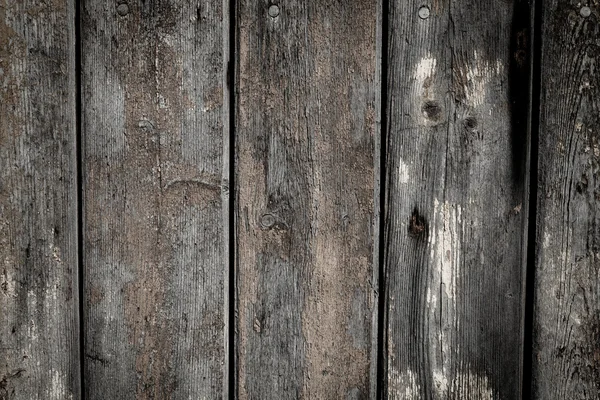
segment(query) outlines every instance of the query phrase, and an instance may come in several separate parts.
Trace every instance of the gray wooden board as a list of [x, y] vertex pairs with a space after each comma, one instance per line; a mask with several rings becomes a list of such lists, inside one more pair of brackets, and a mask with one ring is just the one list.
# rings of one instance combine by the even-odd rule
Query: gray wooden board
[[228, 99], [226, 83], [228, 16], [228, 1], [200, 2], [183, 0], [112, 2], [85, 0], [82, 7], [82, 90], [84, 225], [85, 388], [87, 399], [214, 399], [227, 397], [227, 384], [228, 202]]
[[431, 1], [423, 8], [423, 1], [391, 1], [389, 17], [386, 191], [384, 255], [386, 291], [384, 350], [387, 387], [383, 390], [388, 399], [520, 399], [522, 343], [524, 211], [528, 199], [525, 192], [528, 95], [528, 40], [529, 10], [526, 2], [485, 2], [473, 0]]
[[239, 399], [352, 399], [375, 398], [377, 295], [377, 209], [374, 198], [378, 189], [379, 103], [380, 88], [378, 35], [381, 15], [379, 2], [356, 0], [285, 1], [274, 5], [269, 1], [240, 0], [237, 11], [236, 136], [236, 307], [237, 390]]
[[57, 400], [79, 398], [79, 336], [78, 313], [76, 128], [75, 96], [75, 46], [74, 3], [66, 0], [43, 3], [34, 0], [20, 1], [1, 0], [0, 5], [0, 399], [40, 399]]
[[[600, 210], [598, 206], [600, 198], [600, 75], [597, 62], [600, 56], [600, 9], [597, 3], [560, 0], [550, 0], [543, 3], [542, 33], [542, 65], [540, 110], [538, 191], [535, 283], [532, 397], [538, 399], [598, 399], [600, 395]], [[583, 8], [587, 3], [591, 6], [587, 10]]]

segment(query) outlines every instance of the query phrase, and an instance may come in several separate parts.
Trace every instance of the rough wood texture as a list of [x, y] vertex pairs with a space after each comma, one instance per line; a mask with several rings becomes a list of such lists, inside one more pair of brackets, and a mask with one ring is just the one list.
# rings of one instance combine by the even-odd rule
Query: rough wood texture
[[41, 3], [33, 0], [21, 1], [0, 0], [0, 399], [41, 399], [58, 400], [79, 398], [79, 343], [78, 306], [76, 150], [74, 2], [62, 0]]
[[542, 36], [542, 68], [539, 153], [539, 174], [537, 219], [538, 223], [537, 237], [533, 357], [533, 399], [600, 399], [600, 208], [600, 78], [597, 61], [600, 56], [600, 41], [599, 8], [595, 1], [586, 10], [581, 2], [562, 0], [544, 1]]
[[85, 0], [82, 9], [82, 56], [84, 160], [85, 366], [86, 399], [215, 399], [227, 397], [226, 362], [228, 267], [227, 229], [228, 207], [228, 116], [226, 79], [228, 16], [227, 2], [198, 2], [189, 0], [111, 2]]
[[353, 399], [374, 398], [375, 366], [373, 359], [377, 309], [376, 283], [374, 194], [376, 189], [378, 142], [379, 79], [377, 37], [380, 8], [377, 2], [362, 0], [285, 1], [276, 6], [268, 1], [241, 0], [238, 4], [238, 39], [236, 143], [237, 321], [237, 391], [240, 399]]
[[389, 87], [385, 228], [386, 334], [385, 344], [387, 386], [385, 393], [389, 399], [520, 399], [522, 306], [523, 208], [527, 201], [524, 189], [528, 83], [528, 8], [526, 2], [434, 1], [424, 10], [422, 1], [396, 1], [390, 4], [388, 73]]

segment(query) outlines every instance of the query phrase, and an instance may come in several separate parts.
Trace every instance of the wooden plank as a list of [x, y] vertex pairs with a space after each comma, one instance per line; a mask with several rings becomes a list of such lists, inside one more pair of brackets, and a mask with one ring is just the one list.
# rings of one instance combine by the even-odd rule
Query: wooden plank
[[228, 16], [227, 1], [198, 3], [190, 0], [119, 2], [85, 0], [82, 9], [82, 55], [84, 162], [85, 352], [85, 390], [87, 399], [158, 399], [175, 398], [214, 399], [227, 397], [227, 371], [228, 213], [228, 101], [226, 79]]
[[524, 308], [522, 290], [524, 207], [528, 202], [525, 191], [528, 95], [528, 38], [529, 12], [527, 2], [434, 1], [425, 6], [421, 1], [392, 1], [389, 14], [388, 135], [386, 170], [385, 246], [386, 316], [385, 348], [387, 381], [385, 393], [389, 399], [520, 399], [522, 315]]
[[364, 0], [335, 1], [331, 0], [273, 2], [242, 0], [238, 4], [238, 41], [236, 119], [236, 216], [237, 256], [236, 266], [237, 322], [237, 391], [240, 399], [286, 399], [375, 398], [376, 336], [377, 307], [376, 222], [374, 195], [377, 188], [379, 96], [380, 86], [377, 35], [380, 18], [380, 4]]
[[542, 21], [542, 63], [539, 140], [539, 167], [537, 209], [537, 243], [535, 275], [532, 374], [532, 399], [600, 399], [600, 274], [600, 210], [598, 206], [600, 198], [600, 117], [598, 111], [600, 104], [600, 75], [597, 69], [597, 61], [600, 54], [600, 41], [598, 19], [600, 9], [591, 3], [562, 0], [544, 1]]
[[75, 47], [74, 2], [65, 0], [42, 3], [33, 0], [15, 1], [0, 0], [0, 399], [79, 399], [78, 251], [77, 246], [77, 201], [75, 81]]

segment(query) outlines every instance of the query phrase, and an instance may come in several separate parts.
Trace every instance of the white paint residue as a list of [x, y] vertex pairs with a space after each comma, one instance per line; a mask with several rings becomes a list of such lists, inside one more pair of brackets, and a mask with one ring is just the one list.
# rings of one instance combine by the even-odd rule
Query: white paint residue
[[401, 184], [405, 184], [409, 182], [409, 173], [408, 166], [404, 161], [400, 159], [399, 162], [398, 173], [398, 177], [399, 181]]
[[[35, 320], [31, 319], [28, 328], [29, 349], [31, 350], [32, 342], [37, 340], [39, 337], [37, 326], [34, 321]], [[29, 310], [35, 310], [37, 306], [38, 301], [36, 293], [34, 291], [30, 290], [27, 295], [27, 306]]]
[[432, 76], [437, 63], [436, 58], [426, 57], [421, 59], [417, 65], [416, 70], [414, 76], [421, 85], [428, 78]]
[[482, 400], [494, 400], [494, 396], [493, 391], [489, 384], [487, 376], [480, 376], [469, 371], [465, 372], [459, 372], [454, 379], [451, 392], [461, 398], [468, 396], [470, 398]]
[[64, 380], [60, 375], [59, 371], [53, 370], [52, 375], [51, 385], [48, 398], [52, 400], [60, 400], [65, 399], [65, 387]]
[[438, 370], [434, 370], [433, 373], [433, 377], [434, 387], [436, 391], [440, 397], [444, 397], [447, 392], [448, 385], [448, 381], [446, 377], [442, 372]]
[[547, 232], [545, 232], [544, 235], [543, 244], [543, 248], [545, 249], [549, 249], [550, 247], [551, 241], [551, 237], [549, 233]]
[[416, 376], [414, 372], [410, 370], [400, 373], [394, 368], [390, 367], [388, 374], [388, 398], [391, 400], [413, 400], [422, 399], [420, 387], [417, 382]]
[[12, 276], [12, 271], [9, 269], [4, 269], [0, 274], [0, 293], [7, 297], [17, 297], [16, 290], [16, 284], [14, 279]]
[[460, 225], [462, 216], [462, 209], [460, 205], [453, 205], [447, 202], [440, 204], [438, 200], [434, 198], [435, 228], [431, 242], [431, 259], [436, 267], [440, 283], [448, 299], [455, 299], [456, 295], [456, 279], [458, 274], [460, 255], [458, 232], [458, 226]]
[[473, 107], [477, 107], [483, 105], [485, 102], [487, 88], [496, 76], [502, 75], [504, 72], [504, 66], [501, 60], [497, 60], [495, 63], [491, 63], [486, 60], [481, 58], [475, 50], [472, 64], [468, 66], [465, 75], [467, 79], [464, 88], [467, 103]]
[[428, 324], [434, 333], [430, 348], [430, 362], [433, 374], [434, 388], [440, 397], [446, 397], [450, 375], [450, 365], [453, 360], [452, 356], [458, 352], [457, 346], [451, 347], [452, 334], [458, 329], [458, 321], [456, 317], [457, 281], [461, 259], [459, 233], [462, 226], [462, 209], [460, 205], [447, 202], [440, 203], [437, 199], [434, 199], [434, 212], [431, 226], [430, 247], [430, 258], [431, 262], [430, 283], [427, 289], [428, 315]]

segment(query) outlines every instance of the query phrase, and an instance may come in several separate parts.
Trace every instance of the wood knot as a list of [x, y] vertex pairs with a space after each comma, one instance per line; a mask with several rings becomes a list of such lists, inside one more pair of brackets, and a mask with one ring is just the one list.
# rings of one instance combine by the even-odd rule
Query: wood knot
[[423, 103], [421, 110], [424, 116], [428, 119], [435, 121], [439, 120], [441, 118], [442, 112], [441, 108], [438, 102], [434, 100], [428, 100]]
[[417, 208], [415, 208], [412, 213], [409, 222], [409, 234], [416, 237], [421, 237], [427, 234], [427, 222], [425, 218], [421, 215], [419, 213]]
[[477, 130], [478, 122], [476, 118], [471, 116], [470, 116], [466, 118], [465, 118], [463, 123], [464, 125], [465, 130], [469, 132], [473, 132]]

